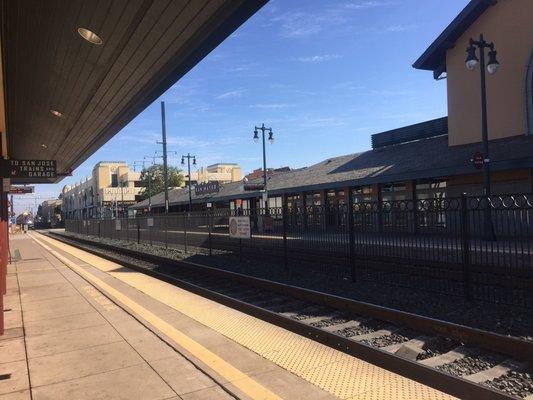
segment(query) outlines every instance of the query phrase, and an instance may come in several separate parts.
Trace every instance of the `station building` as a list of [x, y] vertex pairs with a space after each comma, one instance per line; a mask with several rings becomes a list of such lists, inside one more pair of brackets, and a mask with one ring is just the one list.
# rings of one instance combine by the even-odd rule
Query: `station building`
[[103, 161], [96, 164], [93, 169], [92, 175], [81, 182], [71, 186], [66, 184], [62, 191], [62, 211], [65, 219], [98, 218], [124, 212], [127, 207], [138, 202], [141, 189], [140, 172], [132, 171], [127, 163], [122, 161]]
[[[501, 68], [495, 75], [488, 75], [486, 80], [491, 178], [493, 194], [533, 193], [533, 25], [530, 20], [533, 10], [533, 2], [529, 0], [472, 0], [427, 49], [413, 65], [417, 69], [431, 71], [435, 79], [447, 79], [448, 116], [372, 135], [372, 150], [331, 158], [308, 167], [270, 175], [268, 181], [269, 207], [280, 207], [284, 198], [289, 208], [313, 205], [337, 205], [347, 203], [350, 192], [354, 202], [362, 201], [419, 199], [458, 196], [463, 193], [475, 196], [483, 193], [483, 177], [481, 169], [477, 169], [472, 161], [475, 154], [482, 151], [480, 75], [479, 68], [471, 72], [465, 68], [466, 51], [470, 38], [477, 40], [482, 33], [488, 41], [494, 42]], [[218, 208], [263, 208], [263, 193], [259, 191], [247, 191], [243, 182], [233, 182], [221, 186], [217, 193], [193, 195], [193, 209], [205, 209], [207, 203]], [[188, 196], [187, 191], [173, 191], [169, 194], [171, 211], [187, 210]], [[163, 194], [152, 197], [152, 211], [157, 212], [163, 210]], [[131, 207], [140, 212], [147, 210], [147, 200]]]

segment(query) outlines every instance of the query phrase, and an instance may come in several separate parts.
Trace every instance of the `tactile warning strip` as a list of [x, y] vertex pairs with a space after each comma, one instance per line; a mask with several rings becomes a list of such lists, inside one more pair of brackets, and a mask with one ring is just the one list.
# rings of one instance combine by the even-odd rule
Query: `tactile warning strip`
[[132, 271], [126, 274], [120, 272], [124, 267], [52, 239], [40, 237], [66, 252], [122, 281], [195, 320], [209, 327], [322, 389], [342, 399], [367, 400], [412, 400], [416, 399], [431, 400], [455, 399], [454, 397], [371, 364], [266, 322], [138, 272]]

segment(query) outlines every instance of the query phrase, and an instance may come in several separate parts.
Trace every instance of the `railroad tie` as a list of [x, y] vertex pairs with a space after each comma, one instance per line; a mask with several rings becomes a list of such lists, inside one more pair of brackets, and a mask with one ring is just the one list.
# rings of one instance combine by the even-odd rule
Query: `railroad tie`
[[512, 370], [519, 370], [524, 369], [527, 365], [527, 363], [520, 363], [515, 360], [509, 359], [489, 369], [478, 372], [464, 377], [466, 379], [475, 383], [479, 383], [495, 379], [507, 373]]
[[399, 330], [399, 328], [395, 327], [387, 327], [389, 328], [382, 329], [369, 333], [355, 336], [350, 338], [352, 340], [359, 342], [365, 340], [370, 340], [384, 336], [390, 335]]
[[446, 364], [450, 363], [463, 358], [473, 353], [472, 349], [462, 346], [460, 346], [446, 353], [420, 361], [423, 364], [429, 367], [433, 367], [434, 368]]

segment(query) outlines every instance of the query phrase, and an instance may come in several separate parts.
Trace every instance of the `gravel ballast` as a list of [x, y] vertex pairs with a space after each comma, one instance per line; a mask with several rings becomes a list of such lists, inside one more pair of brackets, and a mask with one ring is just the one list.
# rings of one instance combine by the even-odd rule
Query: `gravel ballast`
[[259, 256], [253, 262], [246, 259], [240, 260], [231, 254], [220, 252], [212, 256], [192, 252], [195, 248], [189, 247], [189, 254], [177, 248], [160, 246], [121, 240], [82, 235], [67, 232], [58, 234], [111, 245], [177, 260], [184, 260], [218, 268], [324, 292], [430, 317], [533, 341], [533, 318], [531, 318], [531, 310], [513, 306], [492, 303], [468, 302], [461, 297], [442, 295], [395, 286], [383, 285], [366, 281], [356, 282], [340, 278], [334, 272], [330, 275], [289, 266], [290, 274], [283, 265], [269, 263]]

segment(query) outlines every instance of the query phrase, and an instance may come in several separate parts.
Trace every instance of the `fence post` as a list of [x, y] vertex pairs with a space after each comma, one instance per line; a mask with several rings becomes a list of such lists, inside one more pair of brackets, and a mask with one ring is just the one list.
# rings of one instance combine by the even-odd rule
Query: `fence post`
[[140, 222], [141, 221], [137, 220], [137, 244], [140, 244]]
[[207, 212], [207, 216], [208, 234], [209, 252], [209, 256], [212, 256], [212, 214], [211, 209], [208, 209]]
[[284, 265], [286, 270], [288, 270], [288, 259], [287, 238], [287, 223], [288, 211], [287, 196], [286, 193], [283, 197], [282, 202], [282, 210], [283, 232], [283, 238], [284, 260]]
[[101, 222], [99, 219], [98, 224], [98, 237], [101, 238]]
[[381, 184], [376, 184], [377, 190], [377, 210], [378, 216], [377, 214], [378, 224], [378, 231], [379, 233], [383, 233], [383, 209], [382, 192], [382, 188]]
[[187, 229], [188, 219], [189, 213], [187, 212], [185, 213], [184, 214], [184, 250], [186, 254], [188, 252], [187, 241]]
[[413, 208], [412, 214], [413, 222], [412, 226], [414, 234], [418, 233], [418, 197], [416, 188], [417, 182], [417, 180], [412, 180], [411, 183], [411, 193]]
[[465, 296], [468, 301], [472, 300], [471, 299], [471, 293], [470, 270], [470, 243], [469, 224], [469, 220], [467, 198], [464, 192], [461, 196], [461, 233], [463, 256], [463, 279]]
[[[153, 226], [148, 226], [150, 224], [147, 224], [147, 227], [149, 232], [149, 242], [151, 247], [153, 245], [152, 238], [152, 230]], [[152, 217], [152, 225], [156, 224], [155, 223], [155, 218]]]
[[350, 271], [352, 283], [356, 281], [355, 251], [355, 241], [354, 218], [354, 214], [353, 207], [354, 205], [353, 192], [351, 188], [348, 189], [348, 218], [349, 250], [349, 255]]
[[165, 247], [167, 250], [168, 246], [168, 218], [165, 214], [164, 220], [165, 226]]

